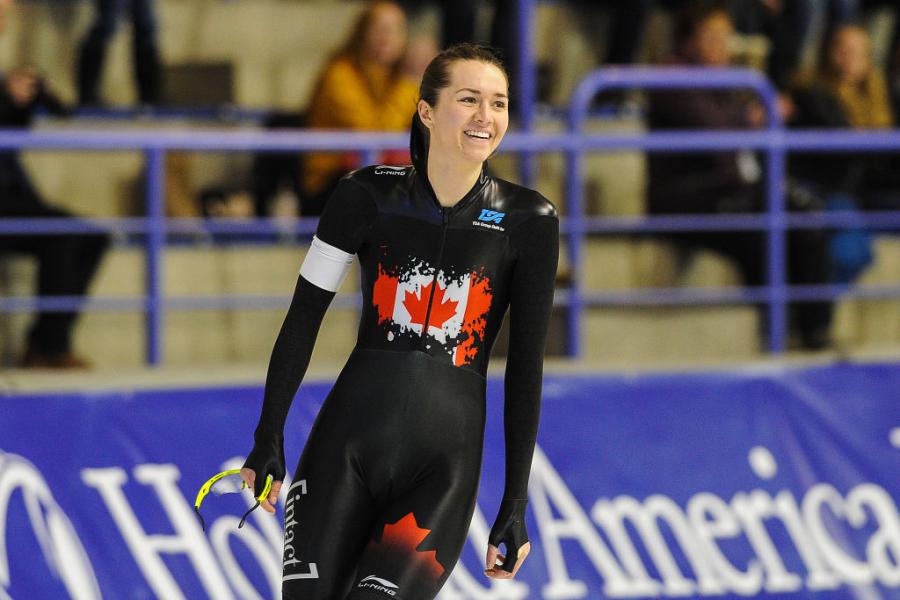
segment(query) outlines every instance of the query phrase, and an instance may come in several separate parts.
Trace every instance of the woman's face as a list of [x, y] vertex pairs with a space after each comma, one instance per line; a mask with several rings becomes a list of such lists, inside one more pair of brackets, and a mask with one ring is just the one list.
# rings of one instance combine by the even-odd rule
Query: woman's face
[[391, 67], [402, 57], [407, 40], [407, 29], [405, 15], [399, 7], [390, 3], [384, 3], [375, 6], [372, 10], [369, 23], [365, 33], [363, 48], [363, 53], [366, 58], [386, 67]]
[[693, 62], [705, 66], [726, 66], [730, 64], [730, 50], [734, 29], [728, 14], [716, 12], [699, 24], [688, 42], [688, 52]]
[[871, 67], [871, 54], [869, 40], [867, 33], [859, 27], [849, 26], [838, 31], [835, 35], [834, 40], [829, 50], [829, 61], [835, 74], [841, 81], [854, 84], [862, 82], [866, 78]]
[[430, 131], [429, 156], [439, 156], [445, 158], [457, 158], [479, 164], [486, 160], [496, 149], [506, 132], [509, 124], [508, 101], [508, 82], [503, 72], [494, 65], [472, 60], [458, 60], [449, 65], [450, 82], [448, 86], [440, 90], [436, 104], [432, 108], [424, 101], [419, 102], [419, 113], [423, 122]]

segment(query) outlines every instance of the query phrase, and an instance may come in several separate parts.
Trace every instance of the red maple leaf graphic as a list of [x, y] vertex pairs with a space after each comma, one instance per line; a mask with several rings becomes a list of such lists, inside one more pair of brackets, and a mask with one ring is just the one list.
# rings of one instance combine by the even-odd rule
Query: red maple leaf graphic
[[377, 311], [378, 319], [378, 325], [392, 320], [397, 287], [398, 287], [398, 278], [387, 273], [380, 263], [378, 265], [378, 276], [374, 284], [373, 289], [372, 301]]
[[404, 561], [412, 561], [418, 568], [435, 579], [439, 579], [446, 569], [436, 560], [436, 551], [432, 550], [424, 551], [416, 549], [432, 530], [420, 528], [412, 511], [393, 524], [386, 524], [383, 529], [381, 540], [377, 542], [370, 542], [369, 549], [376, 552], [385, 552], [391, 554], [399, 552], [407, 555], [403, 557]]
[[[406, 291], [403, 303], [410, 315], [412, 323], [424, 324], [426, 317], [429, 300], [434, 282], [421, 288], [419, 295]], [[436, 291], [432, 305], [430, 317], [428, 317], [429, 326], [441, 328], [446, 321], [453, 317], [456, 313], [458, 302], [450, 299], [445, 300], [446, 288], [441, 288], [438, 283], [438, 289], [440, 293], [440, 299]]]

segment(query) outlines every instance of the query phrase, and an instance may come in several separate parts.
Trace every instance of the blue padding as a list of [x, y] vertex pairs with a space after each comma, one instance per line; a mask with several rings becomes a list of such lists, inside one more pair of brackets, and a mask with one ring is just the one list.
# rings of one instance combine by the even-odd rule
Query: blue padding
[[[534, 548], [515, 584], [502, 595], [489, 595], [489, 582], [481, 574], [487, 532], [503, 487], [502, 382], [491, 380], [483, 475], [472, 540], [445, 588], [445, 598], [582, 598], [629, 597], [900, 598], [900, 400], [900, 365], [876, 364], [794, 369], [761, 369], [719, 373], [635, 376], [547, 375], [539, 447], [531, 479], [528, 526]], [[251, 440], [262, 390], [254, 387], [13, 395], [0, 399], [0, 528], [0, 598], [211, 598], [275, 597], [281, 562], [281, 523], [257, 510], [239, 534], [235, 524], [244, 508], [239, 498], [226, 496], [204, 506], [208, 533], [202, 533], [192, 511], [193, 496], [205, 478], [234, 462], [239, 466]], [[290, 471], [330, 384], [311, 383], [303, 385], [289, 418], [286, 448]]]

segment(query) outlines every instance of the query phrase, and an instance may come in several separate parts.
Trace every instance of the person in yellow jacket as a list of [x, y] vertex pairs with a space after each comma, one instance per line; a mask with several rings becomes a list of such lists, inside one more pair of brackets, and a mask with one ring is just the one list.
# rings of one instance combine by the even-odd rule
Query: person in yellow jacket
[[841, 126], [864, 129], [892, 128], [894, 120], [890, 103], [888, 84], [884, 74], [873, 60], [870, 38], [866, 30], [857, 25], [846, 25], [839, 28], [830, 36], [817, 69], [801, 73], [795, 78], [794, 91], [803, 100], [812, 95], [814, 101], [811, 106], [801, 101], [799, 108], [807, 112], [796, 117], [817, 122], [803, 124], [814, 126]]
[[[321, 73], [308, 109], [307, 127], [319, 129], [346, 129], [372, 131], [406, 131], [415, 110], [418, 91], [416, 83], [403, 73], [403, 59], [407, 41], [407, 23], [403, 10], [395, 2], [379, 0], [369, 5], [360, 16], [347, 42], [328, 62]], [[302, 214], [319, 214], [333, 186], [342, 175], [358, 166], [359, 154], [311, 153], [304, 157], [301, 170]], [[385, 154], [381, 161], [390, 164], [409, 164], [409, 154], [405, 152]]]

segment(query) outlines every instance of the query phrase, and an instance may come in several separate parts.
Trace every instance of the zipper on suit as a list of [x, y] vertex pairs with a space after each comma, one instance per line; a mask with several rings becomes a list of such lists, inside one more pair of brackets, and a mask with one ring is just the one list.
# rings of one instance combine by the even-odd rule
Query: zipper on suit
[[437, 260], [435, 264], [434, 271], [429, 299], [426, 311], [425, 322], [423, 325], [422, 338], [422, 345], [426, 343], [432, 306], [436, 290], [438, 286], [437, 280], [440, 267], [441, 266], [447, 227], [449, 219], [449, 207], [441, 207], [442, 216], [441, 233], [441, 238]]

